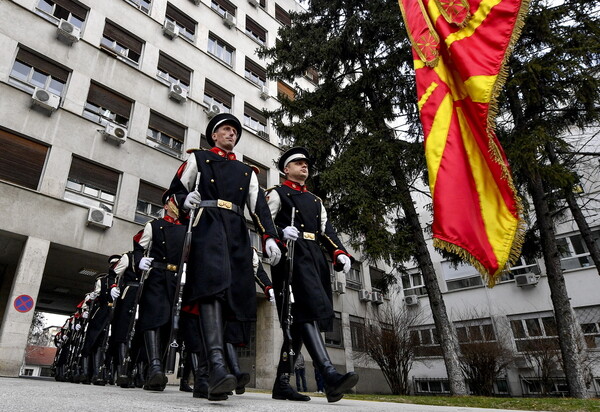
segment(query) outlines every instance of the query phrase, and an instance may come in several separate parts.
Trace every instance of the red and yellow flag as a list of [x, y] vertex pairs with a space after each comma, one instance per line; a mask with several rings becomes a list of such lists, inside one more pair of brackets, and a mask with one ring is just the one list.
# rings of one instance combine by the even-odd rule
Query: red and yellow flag
[[477, 268], [489, 286], [493, 286], [499, 277], [519, 256], [524, 227], [520, 217], [521, 205], [514, 186], [506, 157], [493, 131], [497, 96], [506, 77], [505, 64], [510, 51], [520, 32], [529, 0], [398, 0], [413, 48], [419, 108], [425, 139], [425, 147], [433, 206], [433, 226], [434, 246], [456, 253]]

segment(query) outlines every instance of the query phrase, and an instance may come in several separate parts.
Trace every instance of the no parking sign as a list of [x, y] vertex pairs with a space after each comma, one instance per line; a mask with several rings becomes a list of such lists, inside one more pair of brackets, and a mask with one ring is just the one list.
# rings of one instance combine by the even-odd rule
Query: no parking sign
[[14, 307], [18, 312], [25, 313], [29, 311], [33, 308], [34, 304], [33, 298], [31, 296], [27, 295], [21, 295], [17, 297], [16, 297], [14, 301]]

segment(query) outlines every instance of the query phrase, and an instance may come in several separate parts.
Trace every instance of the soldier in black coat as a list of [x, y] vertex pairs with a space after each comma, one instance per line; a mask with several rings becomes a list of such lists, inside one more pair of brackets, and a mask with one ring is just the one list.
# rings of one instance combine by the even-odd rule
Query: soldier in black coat
[[[277, 262], [281, 255], [277, 241], [277, 234], [263, 192], [251, 167], [237, 160], [232, 151], [242, 132], [241, 124], [235, 116], [225, 113], [213, 117], [207, 127], [206, 136], [213, 149], [194, 151], [186, 162], [180, 167], [168, 191], [175, 194], [183, 216], [198, 208], [192, 231], [192, 240], [183, 299], [185, 304], [197, 305], [200, 316], [200, 325], [209, 363], [209, 392], [216, 395], [230, 392], [236, 388], [236, 378], [228, 373], [223, 356], [223, 313], [243, 322], [256, 320], [256, 303], [252, 262], [252, 251], [244, 211], [245, 207], [254, 221], [258, 233], [263, 237], [265, 254]], [[198, 191], [194, 190], [198, 179]]]
[[172, 319], [172, 310], [177, 282], [177, 273], [181, 258], [186, 228], [178, 219], [178, 209], [175, 205], [174, 198], [165, 194], [163, 197], [165, 214], [163, 218], [150, 221], [145, 226], [144, 230], [134, 237], [134, 259], [138, 268], [143, 271], [149, 270], [148, 276], [145, 280], [139, 306], [139, 317], [136, 324], [136, 331], [143, 332], [148, 364], [148, 372], [144, 389], [161, 391], [165, 388], [167, 381], [161, 361], [168, 337]]
[[[320, 332], [330, 330], [334, 316], [329, 265], [323, 252], [324, 248], [329, 254], [336, 270], [348, 273], [353, 259], [343, 246], [329, 221], [321, 199], [307, 190], [305, 183], [309, 175], [309, 156], [306, 149], [297, 147], [289, 150], [282, 155], [277, 166], [286, 176], [287, 180], [281, 185], [267, 191], [267, 201], [280, 236], [286, 241], [294, 243], [292, 288], [294, 300], [292, 307], [293, 324], [291, 330], [294, 354], [299, 354], [303, 343], [324, 378], [326, 395], [329, 402], [335, 402], [342, 398], [344, 392], [356, 385], [359, 376], [352, 372], [343, 375], [338, 373], [330, 360]], [[311, 398], [297, 392], [289, 385], [290, 361], [287, 357], [289, 349], [284, 341], [273, 390], [272, 398], [307, 401]], [[282, 289], [289, 272], [288, 267], [283, 259], [280, 264], [272, 268], [273, 282], [280, 316], [286, 316], [282, 303]], [[295, 211], [293, 225], [292, 220], [293, 210]]]

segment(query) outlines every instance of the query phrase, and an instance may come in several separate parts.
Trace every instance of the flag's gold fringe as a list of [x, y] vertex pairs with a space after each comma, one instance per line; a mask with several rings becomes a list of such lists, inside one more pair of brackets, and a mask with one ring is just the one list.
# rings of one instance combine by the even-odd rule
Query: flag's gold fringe
[[477, 271], [481, 274], [486, 284], [493, 286], [496, 282], [493, 277], [477, 259], [467, 251], [461, 247], [455, 244], [442, 240], [438, 238], [433, 238], [433, 245], [435, 248], [442, 249], [455, 254], [459, 256], [462, 260], [470, 264], [475, 267]]

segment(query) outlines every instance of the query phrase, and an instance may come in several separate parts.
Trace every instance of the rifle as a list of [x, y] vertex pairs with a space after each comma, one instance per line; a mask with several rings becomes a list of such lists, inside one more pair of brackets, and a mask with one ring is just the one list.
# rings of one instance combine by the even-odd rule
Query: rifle
[[[288, 249], [286, 260], [286, 263], [288, 267], [288, 275], [284, 282], [282, 293], [282, 306], [280, 323], [284, 331], [284, 337], [287, 342], [288, 351], [282, 353], [282, 359], [284, 362], [289, 360], [290, 364], [290, 373], [294, 372], [294, 354], [292, 343], [291, 327], [293, 323], [292, 306], [294, 299], [292, 288], [293, 272], [293, 262], [295, 241], [289, 240], [287, 245]], [[294, 206], [292, 209], [291, 222], [290, 226], [294, 226], [295, 214], [296, 210]]]
[[[179, 345], [177, 342], [177, 337], [179, 329], [179, 321], [182, 302], [182, 297], [186, 279], [187, 263], [190, 251], [192, 236], [192, 228], [195, 217], [195, 213], [197, 209], [193, 209], [190, 213], [188, 225], [184, 240], [180, 264], [178, 268], [177, 281], [172, 310], [172, 318], [170, 336], [169, 341], [170, 343], [167, 349], [165, 367], [165, 374], [173, 373], [175, 368], [176, 355]], [[196, 178], [194, 191], [198, 190], [200, 178], [200, 172], [198, 172]]]
[[88, 325], [89, 327], [90, 316], [92, 315], [95, 304], [95, 300], [92, 300], [90, 306], [88, 310], [88, 317], [83, 320], [84, 325], [77, 332], [76, 330], [77, 337], [74, 338], [73, 349], [70, 354], [69, 365], [69, 370], [73, 378], [79, 374], [79, 367], [81, 358], [81, 354], [87, 333]]
[[[151, 267], [149, 269], [142, 272], [137, 289], [133, 305], [129, 310], [129, 315], [130, 315], [127, 335], [125, 356], [121, 365], [121, 370], [118, 374], [118, 378], [122, 378], [126, 377], [130, 362], [131, 362], [131, 354], [132, 344], [135, 334], [135, 325], [139, 308], [139, 304], [142, 294], [144, 283], [150, 273]], [[152, 248], [152, 240], [150, 240], [147, 248], [144, 254], [144, 257], [148, 257]], [[131, 253], [131, 258], [133, 261], [133, 253]]]

